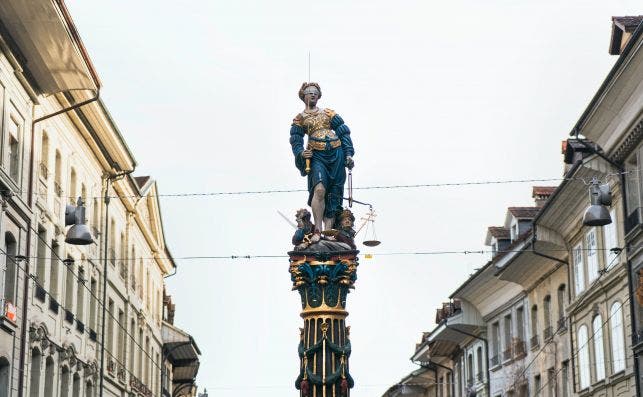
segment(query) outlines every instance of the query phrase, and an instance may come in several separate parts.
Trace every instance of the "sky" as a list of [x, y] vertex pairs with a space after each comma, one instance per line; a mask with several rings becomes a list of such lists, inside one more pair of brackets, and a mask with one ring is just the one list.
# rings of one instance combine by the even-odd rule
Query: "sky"
[[[305, 188], [306, 182], [296, 170], [288, 141], [291, 119], [304, 108], [297, 95], [301, 82], [308, 80], [310, 52], [310, 80], [321, 83], [321, 106], [336, 110], [351, 129], [355, 150], [354, 187], [367, 186], [559, 178], [562, 174], [561, 144], [617, 59], [607, 54], [612, 16], [643, 14], [635, 0], [448, 1], [327, 0], [323, 2], [271, 1], [66, 0], [68, 6], [104, 86], [100, 93], [138, 162], [136, 175], [152, 175], [162, 193], [219, 192]], [[379, 396], [416, 367], [410, 360], [422, 332], [433, 329], [435, 310], [473, 272], [489, 259], [488, 254], [412, 255], [385, 255], [398, 252], [482, 250], [487, 226], [503, 224], [507, 206], [532, 205], [531, 186], [538, 182], [356, 191], [354, 198], [374, 204], [379, 248], [360, 247], [375, 257], [361, 260], [355, 289], [347, 299], [352, 342], [351, 371], [356, 383], [352, 397]], [[216, 397], [296, 395], [298, 327], [302, 326], [298, 293], [291, 291], [287, 257], [259, 259], [177, 260], [178, 273], [165, 281], [177, 307], [175, 324], [193, 335], [202, 353], [197, 384]], [[306, 204], [307, 193], [160, 198], [167, 243], [174, 256], [286, 255], [293, 230], [276, 211], [291, 215]], [[359, 219], [367, 209], [353, 207]]]

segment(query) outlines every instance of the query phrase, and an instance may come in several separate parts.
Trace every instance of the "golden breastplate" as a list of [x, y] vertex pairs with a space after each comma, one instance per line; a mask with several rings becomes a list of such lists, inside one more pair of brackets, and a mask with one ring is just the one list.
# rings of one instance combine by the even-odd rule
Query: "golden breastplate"
[[330, 126], [330, 117], [325, 112], [321, 111], [313, 114], [303, 113], [302, 125], [305, 131], [313, 140], [324, 141], [333, 141], [339, 139]]

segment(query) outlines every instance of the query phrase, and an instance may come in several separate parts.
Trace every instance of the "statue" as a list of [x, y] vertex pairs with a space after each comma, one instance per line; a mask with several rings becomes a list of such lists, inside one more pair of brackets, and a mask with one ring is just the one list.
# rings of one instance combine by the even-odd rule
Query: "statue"
[[[307, 204], [311, 207], [315, 228], [315, 235], [332, 227], [337, 214], [341, 211], [346, 173], [345, 168], [353, 169], [354, 164], [353, 159], [354, 151], [349, 128], [344, 123], [343, 119], [332, 110], [317, 107], [317, 102], [321, 97], [321, 90], [318, 83], [303, 83], [299, 91], [299, 98], [305, 103], [305, 109], [294, 117], [290, 131], [290, 142], [295, 160], [295, 164], [302, 176], [307, 176], [309, 196]], [[308, 143], [304, 149], [304, 135], [308, 135]]]

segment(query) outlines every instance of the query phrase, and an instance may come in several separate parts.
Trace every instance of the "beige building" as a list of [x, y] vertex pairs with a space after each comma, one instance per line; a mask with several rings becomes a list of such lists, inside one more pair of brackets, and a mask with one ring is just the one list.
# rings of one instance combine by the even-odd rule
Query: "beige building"
[[[63, 2], [6, 0], [0, 3], [0, 99], [2, 127], [0, 166], [0, 190], [3, 198], [0, 222], [2, 268], [0, 274], [3, 309], [0, 324], [0, 396], [97, 396], [102, 386], [104, 396], [176, 396], [193, 395], [199, 352], [191, 337], [172, 325], [173, 329], [194, 345], [194, 354], [182, 359], [181, 366], [191, 365], [190, 380], [174, 374], [179, 367], [167, 347], [176, 340], [164, 332], [165, 277], [175, 272], [176, 268], [165, 242], [156, 185], [150, 177], [133, 177], [136, 162], [105, 105], [98, 97], [100, 82]], [[85, 204], [87, 221], [94, 241], [88, 245], [66, 244], [65, 210], [68, 204], [76, 205], [79, 196]], [[192, 381], [191, 387], [174, 387]]]

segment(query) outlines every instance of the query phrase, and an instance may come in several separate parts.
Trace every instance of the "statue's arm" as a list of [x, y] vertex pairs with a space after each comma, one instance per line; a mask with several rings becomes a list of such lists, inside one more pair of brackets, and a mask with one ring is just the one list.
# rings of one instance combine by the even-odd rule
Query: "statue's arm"
[[336, 133], [340, 139], [342, 144], [342, 147], [346, 156], [354, 156], [355, 152], [350, 134], [351, 133], [349, 127], [345, 124], [343, 119], [338, 114], [334, 114], [331, 120], [331, 127]]
[[300, 170], [302, 176], [306, 176], [305, 169], [305, 159], [301, 156], [304, 149], [304, 135], [305, 135], [303, 127], [297, 123], [297, 119], [296, 117], [291, 126], [290, 133], [290, 142], [293, 154], [295, 159], [295, 163], [296, 167]]

